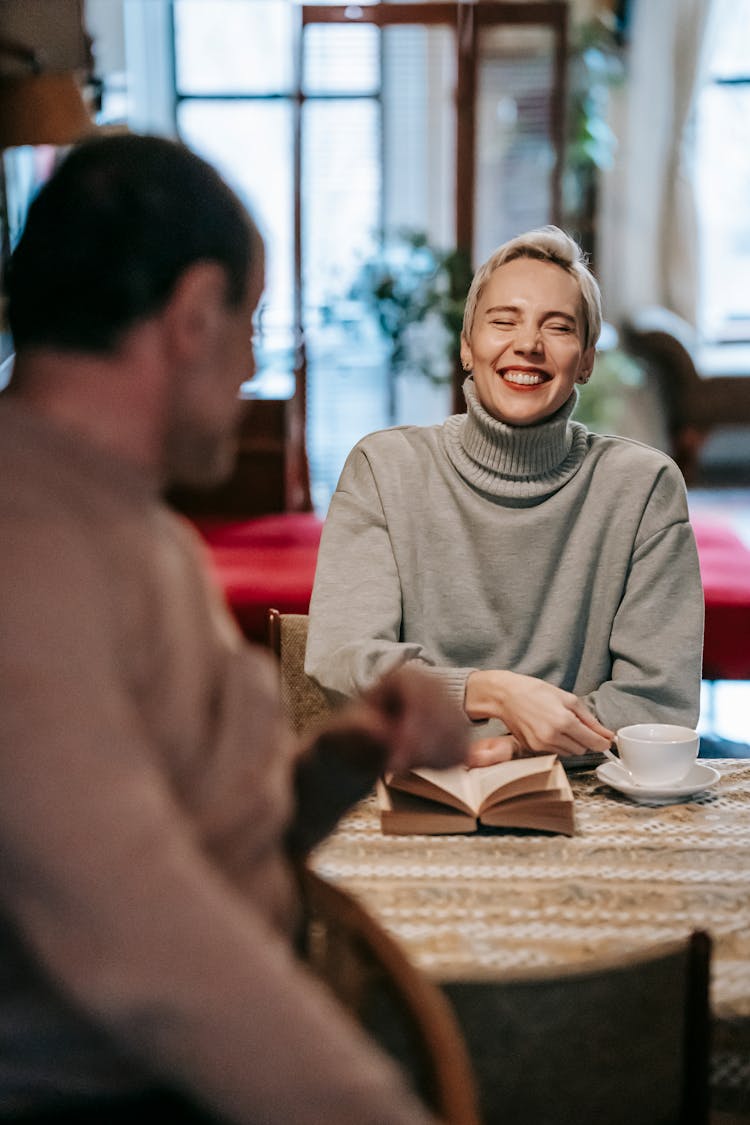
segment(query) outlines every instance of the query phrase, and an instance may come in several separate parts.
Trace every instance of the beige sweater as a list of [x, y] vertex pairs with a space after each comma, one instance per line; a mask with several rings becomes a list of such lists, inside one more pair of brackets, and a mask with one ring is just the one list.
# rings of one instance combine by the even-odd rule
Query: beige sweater
[[282, 845], [291, 817], [295, 747], [280, 718], [274, 667], [265, 653], [247, 648], [207, 579], [191, 529], [162, 505], [149, 483], [133, 470], [40, 422], [7, 396], [0, 399], [0, 695], [0, 1113], [40, 1105], [51, 1096], [118, 1093], [166, 1083], [186, 1090], [231, 1121], [246, 1123], [424, 1123], [427, 1119], [389, 1062], [374, 1051], [329, 996], [293, 958], [288, 938], [295, 916], [293, 888]]

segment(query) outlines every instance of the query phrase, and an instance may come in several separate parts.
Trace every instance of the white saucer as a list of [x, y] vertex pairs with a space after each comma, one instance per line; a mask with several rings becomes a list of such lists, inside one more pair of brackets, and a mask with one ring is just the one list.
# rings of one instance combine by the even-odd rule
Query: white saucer
[[720, 776], [719, 772], [713, 767], [697, 762], [683, 780], [676, 784], [668, 787], [650, 788], [634, 783], [624, 769], [611, 762], [606, 762], [597, 768], [596, 773], [599, 780], [623, 793], [638, 803], [649, 805], [659, 805], [677, 802], [693, 796], [715, 785]]

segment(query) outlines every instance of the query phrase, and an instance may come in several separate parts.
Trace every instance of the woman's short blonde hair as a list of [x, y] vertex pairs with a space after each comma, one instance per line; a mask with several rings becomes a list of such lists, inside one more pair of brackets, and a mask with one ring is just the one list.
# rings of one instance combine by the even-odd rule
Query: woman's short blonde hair
[[581, 306], [583, 325], [583, 348], [595, 347], [601, 331], [601, 293], [597, 282], [589, 268], [583, 251], [576, 241], [556, 226], [550, 225], [520, 235], [503, 244], [477, 269], [470, 286], [464, 310], [463, 327], [463, 337], [469, 342], [479, 300], [490, 276], [499, 267], [518, 258], [529, 258], [550, 262], [560, 267], [576, 279], [581, 295]]

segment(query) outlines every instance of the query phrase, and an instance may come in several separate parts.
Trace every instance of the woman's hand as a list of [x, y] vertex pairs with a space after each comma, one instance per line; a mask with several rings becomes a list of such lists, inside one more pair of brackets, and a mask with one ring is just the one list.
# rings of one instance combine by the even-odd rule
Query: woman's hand
[[520, 757], [528, 756], [528, 751], [524, 752], [515, 737], [511, 735], [503, 735], [473, 740], [470, 744], [466, 765], [471, 768], [492, 765]]
[[[611, 745], [615, 734], [600, 723], [585, 704], [575, 695], [536, 678], [507, 671], [494, 670], [472, 672], [466, 682], [465, 710], [470, 719], [497, 717], [503, 721], [516, 745], [501, 738], [480, 740], [473, 756], [505, 755], [512, 757], [524, 752], [580, 755], [592, 750], [602, 752]], [[508, 760], [505, 756], [494, 756], [494, 761]], [[489, 765], [489, 759], [480, 763]]]

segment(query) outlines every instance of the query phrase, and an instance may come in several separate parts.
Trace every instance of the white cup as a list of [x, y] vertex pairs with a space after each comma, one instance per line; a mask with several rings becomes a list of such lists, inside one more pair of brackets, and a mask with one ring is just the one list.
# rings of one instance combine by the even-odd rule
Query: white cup
[[697, 759], [699, 744], [699, 736], [695, 730], [678, 725], [645, 723], [626, 726], [617, 731], [615, 741], [619, 754], [619, 759], [610, 751], [605, 751], [606, 756], [623, 768], [636, 785], [657, 788], [677, 784], [687, 776]]

